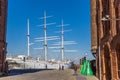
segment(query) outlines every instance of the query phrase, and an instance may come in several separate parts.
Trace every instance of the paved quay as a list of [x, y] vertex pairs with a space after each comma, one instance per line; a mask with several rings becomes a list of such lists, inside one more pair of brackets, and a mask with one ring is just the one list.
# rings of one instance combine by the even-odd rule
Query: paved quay
[[94, 76], [86, 76], [79, 74], [76, 76], [76, 80], [99, 80]]
[[76, 76], [73, 75], [74, 71], [70, 69], [66, 70], [59, 70], [61, 71], [57, 70], [44, 70], [36, 72], [30, 73], [26, 73], [14, 75], [5, 77], [1, 77], [0, 80], [76, 80]]
[[0, 77], [0, 80], [98, 80], [96, 77], [92, 76], [84, 76], [80, 74], [74, 75], [74, 71], [72, 69], [68, 69], [66, 70], [12, 70], [9, 75], [9, 76], [4, 77]]

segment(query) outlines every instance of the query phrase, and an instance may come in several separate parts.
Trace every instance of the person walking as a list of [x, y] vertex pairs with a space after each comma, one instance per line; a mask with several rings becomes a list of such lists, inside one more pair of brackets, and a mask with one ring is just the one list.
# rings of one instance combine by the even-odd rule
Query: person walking
[[77, 75], [77, 65], [75, 63], [74, 68], [74, 75]]

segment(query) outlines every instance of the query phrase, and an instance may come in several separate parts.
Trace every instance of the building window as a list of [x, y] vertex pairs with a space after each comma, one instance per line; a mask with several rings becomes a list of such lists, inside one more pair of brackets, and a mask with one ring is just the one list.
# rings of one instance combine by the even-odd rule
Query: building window
[[110, 32], [110, 21], [105, 21], [101, 24], [103, 24], [103, 32], [104, 36], [109, 34]]
[[[120, 5], [120, 3], [115, 9], [116, 20], [117, 19], [119, 19], [120, 18], [119, 13], [120, 15], [120, 8], [119, 10]], [[120, 21], [116, 21], [116, 31], [118, 35], [120, 32]]]
[[[102, 17], [106, 17], [105, 16], [110, 14], [110, 9], [109, 8], [110, 4], [109, 6], [109, 0], [103, 0], [102, 3], [103, 10], [102, 15]], [[103, 34], [104, 36], [110, 33], [110, 21], [103, 21]]]

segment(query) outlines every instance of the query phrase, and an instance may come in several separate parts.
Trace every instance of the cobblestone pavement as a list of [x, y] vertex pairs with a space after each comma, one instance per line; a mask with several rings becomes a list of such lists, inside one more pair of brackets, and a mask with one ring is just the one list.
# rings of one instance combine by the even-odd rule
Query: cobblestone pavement
[[70, 69], [68, 70], [59, 70], [61, 71], [57, 70], [46, 70], [32, 73], [27, 73], [18, 75], [3, 77], [1, 77], [0, 80], [76, 80], [76, 76], [73, 75], [74, 71]]

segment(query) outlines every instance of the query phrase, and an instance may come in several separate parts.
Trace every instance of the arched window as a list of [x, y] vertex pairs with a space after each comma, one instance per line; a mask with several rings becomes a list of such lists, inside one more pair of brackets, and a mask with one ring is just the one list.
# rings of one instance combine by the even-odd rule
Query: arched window
[[[105, 16], [110, 14], [110, 8], [109, 10], [110, 3], [109, 5], [109, 0], [102, 0], [102, 6], [103, 8], [102, 17], [106, 17]], [[110, 21], [103, 21], [102, 25], [103, 23], [103, 35], [109, 34], [110, 30]]]
[[[120, 19], [120, 0], [115, 0], [114, 5], [115, 7], [115, 11], [116, 19]], [[120, 20], [116, 21], [116, 30], [117, 34], [120, 34]]]

